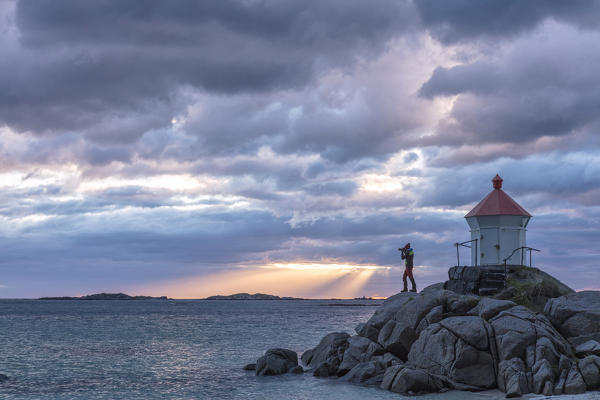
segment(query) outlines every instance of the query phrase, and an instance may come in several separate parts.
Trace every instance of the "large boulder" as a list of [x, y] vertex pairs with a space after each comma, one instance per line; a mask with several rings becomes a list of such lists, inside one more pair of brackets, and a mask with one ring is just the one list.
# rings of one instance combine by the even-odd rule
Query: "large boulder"
[[477, 305], [480, 297], [467, 295], [460, 295], [449, 290], [439, 290], [420, 294], [414, 298], [414, 301], [408, 302], [401, 307], [397, 312], [394, 318], [397, 321], [401, 321], [416, 330], [423, 319], [436, 307], [441, 306], [442, 317], [446, 317], [456, 315], [464, 315], [470, 310]]
[[494, 344], [490, 338], [492, 329], [486, 321], [477, 316], [460, 316], [447, 318], [431, 325], [423, 331], [411, 348], [408, 358], [409, 364], [427, 371], [432, 374], [446, 377], [450, 382], [467, 385], [483, 389], [496, 387], [496, 373], [493, 353], [495, 352]]
[[371, 361], [365, 361], [357, 364], [345, 375], [341, 379], [344, 381], [360, 384], [371, 386], [372, 385], [380, 385], [382, 381], [384, 372], [386, 369], [384, 363], [379, 360], [373, 360]]
[[555, 378], [554, 371], [550, 362], [546, 359], [537, 360], [532, 369], [533, 377], [532, 375], [533, 383], [532, 381], [533, 389], [533, 393], [542, 393], [544, 389], [548, 384], [552, 387]]
[[380, 330], [387, 322], [395, 317], [397, 313], [405, 304], [414, 300], [417, 294], [409, 292], [399, 293], [388, 298], [379, 306], [371, 318], [365, 324]]
[[431, 324], [436, 323], [440, 321], [444, 318], [444, 309], [443, 305], [439, 305], [434, 307], [422, 318], [416, 329], [417, 336], [418, 335]]
[[594, 340], [590, 340], [577, 346], [575, 350], [577, 356], [581, 358], [585, 357], [589, 355], [595, 355], [600, 356], [600, 343]]
[[483, 297], [474, 308], [469, 311], [468, 315], [477, 315], [486, 320], [488, 320], [494, 317], [499, 313], [513, 307], [517, 304], [508, 300], [501, 300], [487, 297]]
[[513, 359], [501, 361], [498, 366], [499, 371], [498, 374], [498, 388], [506, 393], [506, 397], [510, 398], [513, 397], [519, 397], [523, 394], [530, 392], [525, 365], [522, 359], [518, 358], [511, 358]]
[[600, 357], [593, 355], [592, 356], [588, 356], [583, 359], [579, 361], [578, 366], [580, 372], [586, 384], [587, 390], [595, 390], [600, 389]]
[[544, 312], [560, 333], [565, 337], [575, 346], [582, 344], [590, 340], [594, 340], [600, 343], [600, 291], [583, 291], [570, 294], [560, 297], [548, 300], [544, 309]]
[[499, 358], [505, 360], [518, 357], [524, 360], [530, 369], [539, 357], [548, 357], [552, 365], [556, 365], [556, 356], [563, 354], [573, 356], [572, 346], [563, 338], [543, 315], [537, 314], [522, 306], [516, 306], [500, 313], [489, 321], [494, 328]]
[[582, 393], [586, 391], [586, 384], [583, 377], [578, 369], [577, 365], [573, 365], [569, 371], [565, 382], [564, 391], [565, 394], [577, 394]]
[[411, 395], [415, 394], [419, 394], [437, 392], [445, 387], [443, 380], [423, 370], [410, 367], [399, 368], [390, 384], [388, 390], [398, 393]]
[[268, 349], [264, 356], [259, 358], [256, 363], [256, 376], [269, 375], [277, 375], [285, 373], [298, 366], [298, 358], [297, 353], [291, 350], [279, 348]]
[[[513, 395], [523, 394], [528, 392], [543, 393], [548, 392], [554, 380], [554, 392], [558, 390], [562, 393], [572, 364], [570, 360], [574, 355], [570, 345], [554, 328], [547, 318], [522, 306], [515, 306], [501, 312], [489, 321], [494, 331], [499, 367], [498, 384], [499, 388]], [[575, 385], [576, 378], [573, 374], [571, 386]], [[525, 388], [523, 381], [527, 384]]]
[[415, 330], [404, 321], [389, 320], [381, 330], [378, 339], [379, 344], [381, 344], [386, 351], [391, 353], [403, 360], [405, 360], [413, 343], [417, 338]]
[[372, 341], [376, 342], [378, 338], [379, 333], [379, 329], [375, 328], [375, 326], [367, 324], [368, 323], [361, 323], [356, 326], [355, 331], [358, 335], [369, 339]]
[[353, 336], [348, 339], [348, 346], [344, 353], [342, 361], [338, 368], [337, 375], [341, 376], [345, 374], [361, 362], [370, 360], [372, 356], [380, 355], [384, 355], [384, 349], [379, 344], [361, 336]]
[[337, 375], [338, 368], [342, 361], [345, 350], [348, 348], [350, 335], [344, 332], [334, 332], [325, 336], [315, 348], [305, 351], [301, 358], [304, 365], [312, 369], [315, 376], [320, 376], [324, 377], [328, 376]]

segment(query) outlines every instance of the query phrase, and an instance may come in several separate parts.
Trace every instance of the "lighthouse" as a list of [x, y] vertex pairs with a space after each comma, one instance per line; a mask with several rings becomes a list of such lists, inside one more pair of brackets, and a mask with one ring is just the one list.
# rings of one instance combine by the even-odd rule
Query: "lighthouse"
[[[470, 211], [465, 217], [470, 228], [471, 238], [475, 243], [471, 248], [471, 265], [523, 264], [523, 252], [522, 248], [526, 247], [526, 228], [531, 216], [527, 211], [502, 190], [503, 179], [497, 174], [492, 180], [493, 190]], [[522, 251], [514, 251], [520, 249]]]

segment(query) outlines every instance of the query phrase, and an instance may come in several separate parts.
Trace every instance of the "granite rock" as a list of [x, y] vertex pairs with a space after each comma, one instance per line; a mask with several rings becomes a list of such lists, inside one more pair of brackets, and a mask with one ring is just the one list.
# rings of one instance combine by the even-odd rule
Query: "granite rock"
[[389, 320], [382, 328], [379, 334], [378, 341], [385, 350], [386, 351], [391, 353], [405, 361], [412, 344], [416, 340], [417, 336], [416, 333], [412, 327], [402, 321]]
[[384, 363], [378, 360], [373, 360], [371, 361], [365, 361], [357, 364], [346, 374], [341, 379], [344, 381], [371, 386], [379, 386], [383, 379], [383, 375], [386, 369]]
[[296, 352], [287, 349], [277, 348], [267, 350], [264, 356], [259, 358], [256, 363], [256, 376], [269, 375], [279, 375], [287, 372], [292, 368], [298, 366], [298, 357]]
[[468, 385], [483, 389], [496, 387], [496, 372], [494, 362], [494, 358], [491, 353], [495, 350], [490, 340], [491, 328], [487, 322], [480, 317], [472, 316], [446, 318], [438, 323], [433, 324], [423, 331], [412, 347], [408, 357], [408, 363], [433, 374], [443, 376], [455, 383]]
[[345, 350], [348, 348], [348, 340], [351, 336], [344, 332], [334, 332], [325, 336], [315, 348], [305, 351], [301, 358], [304, 365], [314, 370], [314, 375], [324, 377], [337, 375], [338, 368], [342, 361]]
[[574, 293], [548, 300], [544, 308], [544, 312], [559, 332], [575, 346], [582, 344], [590, 340], [594, 340], [600, 343], [600, 291], [583, 291]]
[[437, 392], [445, 387], [444, 382], [439, 378], [423, 370], [410, 367], [405, 367], [400, 369], [389, 386], [389, 390], [396, 393], [407, 394], [419, 394]]
[[578, 367], [586, 384], [587, 390], [595, 390], [600, 389], [600, 357], [593, 355], [592, 356], [588, 356], [578, 362]]
[[594, 340], [588, 340], [588, 341], [579, 345], [575, 349], [576, 355], [581, 358], [585, 357], [589, 355], [595, 355], [600, 356], [600, 343]]
[[344, 352], [342, 361], [338, 368], [337, 375], [339, 376], [343, 375], [349, 371], [362, 361], [368, 361], [374, 355], [383, 355], [384, 351], [380, 345], [362, 336], [353, 336], [348, 339], [348, 346]]

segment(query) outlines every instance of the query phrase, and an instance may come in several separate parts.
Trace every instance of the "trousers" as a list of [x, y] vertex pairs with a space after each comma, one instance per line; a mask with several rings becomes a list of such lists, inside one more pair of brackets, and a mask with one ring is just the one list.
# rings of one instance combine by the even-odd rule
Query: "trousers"
[[416, 284], [414, 279], [412, 269], [413, 271], [413, 267], [405, 267], [403, 278], [404, 290], [407, 290], [407, 277], [410, 279], [412, 286], [413, 289], [416, 289]]

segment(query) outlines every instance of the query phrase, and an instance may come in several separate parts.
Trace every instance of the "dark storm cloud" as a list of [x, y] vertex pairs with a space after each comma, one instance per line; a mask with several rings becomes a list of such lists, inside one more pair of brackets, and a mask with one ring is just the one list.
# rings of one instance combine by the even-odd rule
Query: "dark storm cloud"
[[[10, 3], [0, 4], [0, 23], [13, 21], [0, 29], [0, 171], [14, 185], [0, 191], [0, 271], [16, 297], [33, 284], [38, 292], [48, 287], [107, 289], [148, 279], [160, 281], [274, 262], [334, 262], [401, 266], [397, 248], [410, 241], [417, 250], [417, 265], [434, 269], [417, 271], [443, 280], [456, 258], [453, 243], [470, 238], [462, 213], [492, 190], [490, 179], [498, 172], [505, 180], [505, 190], [534, 215], [528, 243], [543, 250], [536, 258], [546, 266], [577, 262], [576, 270], [594, 276], [599, 200], [600, 97], [599, 2], [519, 1], [378, 1], [376, 5], [357, 0], [299, 1], [158, 1], [103, 0], [92, 2], [39, 0]], [[384, 295], [393, 294], [398, 287], [379, 280]], [[577, 254], [560, 249], [562, 243]], [[581, 288], [585, 281], [572, 279]]]
[[431, 170], [427, 182], [415, 188], [419, 198], [418, 204], [424, 206], [438, 206], [442, 205], [454, 207], [476, 204], [492, 190], [492, 179], [498, 172], [504, 180], [503, 189], [512, 196], [518, 199], [527, 197], [531, 204], [518, 201], [530, 212], [537, 207], [543, 208], [548, 206], [549, 200], [556, 204], [562, 201], [569, 200], [572, 206], [580, 207], [590, 201], [590, 195], [600, 188], [600, 164], [594, 152], [581, 152], [569, 154], [555, 152], [548, 154], [533, 155], [520, 160], [507, 158], [481, 163], [474, 163], [465, 166]]
[[[396, 263], [398, 242], [410, 240], [421, 241], [415, 231], [437, 232], [448, 227], [448, 222], [442, 226], [432, 215], [421, 218], [406, 216], [383, 218], [379, 216], [366, 217], [355, 220], [325, 218], [293, 229], [284, 217], [276, 217], [269, 213], [256, 211], [195, 213], [187, 212], [170, 213], [155, 211], [151, 214], [121, 216], [108, 214], [100, 218], [66, 214], [37, 225], [35, 229], [24, 229], [19, 239], [7, 238], [1, 243], [0, 268], [7, 269], [16, 261], [25, 265], [35, 265], [41, 274], [50, 265], [74, 268], [83, 260], [89, 265], [96, 265], [107, 259], [124, 263], [119, 267], [125, 270], [146, 262], [145, 273], [153, 274], [160, 270], [163, 277], [185, 271], [194, 272], [198, 264], [227, 265], [264, 261], [265, 254], [273, 254], [272, 261], [282, 261], [298, 257], [312, 259], [316, 250], [323, 258], [338, 258], [350, 261], [357, 257], [364, 262]], [[159, 224], [167, 219], [173, 225], [180, 225], [178, 230], [169, 229], [161, 231], [149, 229], [149, 225]], [[40, 264], [39, 251], [44, 255], [44, 262]], [[36, 252], [24, 251], [32, 246], [36, 248]], [[325, 239], [320, 245], [313, 242], [320, 239]], [[164, 271], [164, 265], [172, 265], [170, 269]], [[84, 224], [80, 223], [82, 218], [89, 220]], [[51, 232], [53, 240], [46, 238]]]
[[600, 37], [598, 32], [583, 33], [577, 30], [563, 25], [547, 24], [538, 35], [517, 40], [503, 57], [498, 57], [494, 61], [480, 62], [448, 68], [438, 67], [430, 79], [421, 88], [420, 95], [430, 98], [437, 96], [457, 96], [449, 116], [440, 122], [436, 135], [425, 140], [431, 143], [443, 144], [522, 143], [535, 140], [541, 137], [563, 136], [582, 131], [589, 131], [592, 135], [600, 125], [600, 118], [597, 112], [600, 101], [600, 50], [596, 44]]
[[144, 2], [115, 0], [84, 4], [78, 1], [18, 1], [15, 18], [20, 46], [13, 44], [6, 49], [4, 61], [0, 63], [0, 120], [17, 130], [48, 131], [84, 131], [96, 141], [121, 142], [133, 141], [152, 128], [168, 126], [173, 115], [184, 110], [187, 102], [178, 95], [181, 88], [187, 86], [223, 93], [268, 91], [277, 88], [292, 88], [307, 84], [321, 67], [351, 65], [359, 56], [377, 53], [392, 36], [410, 26], [412, 8], [404, 2], [384, 1], [374, 7], [359, 1], [333, 1], [308, 3], [285, 1], [262, 2], [242, 1], [199, 2], [183, 0], [171, 2], [155, 1]]
[[516, 36], [522, 33], [533, 29], [547, 18], [568, 22], [586, 28], [599, 28], [600, 24], [597, 16], [600, 11], [600, 3], [596, 0], [580, 0], [571, 2], [559, 0], [490, 0], [484, 1], [450, 0], [441, 1], [435, 0], [415, 0], [415, 4], [423, 25], [428, 28], [432, 35], [444, 43], [448, 44], [462, 41], [469, 42], [479, 38], [490, 39]]

